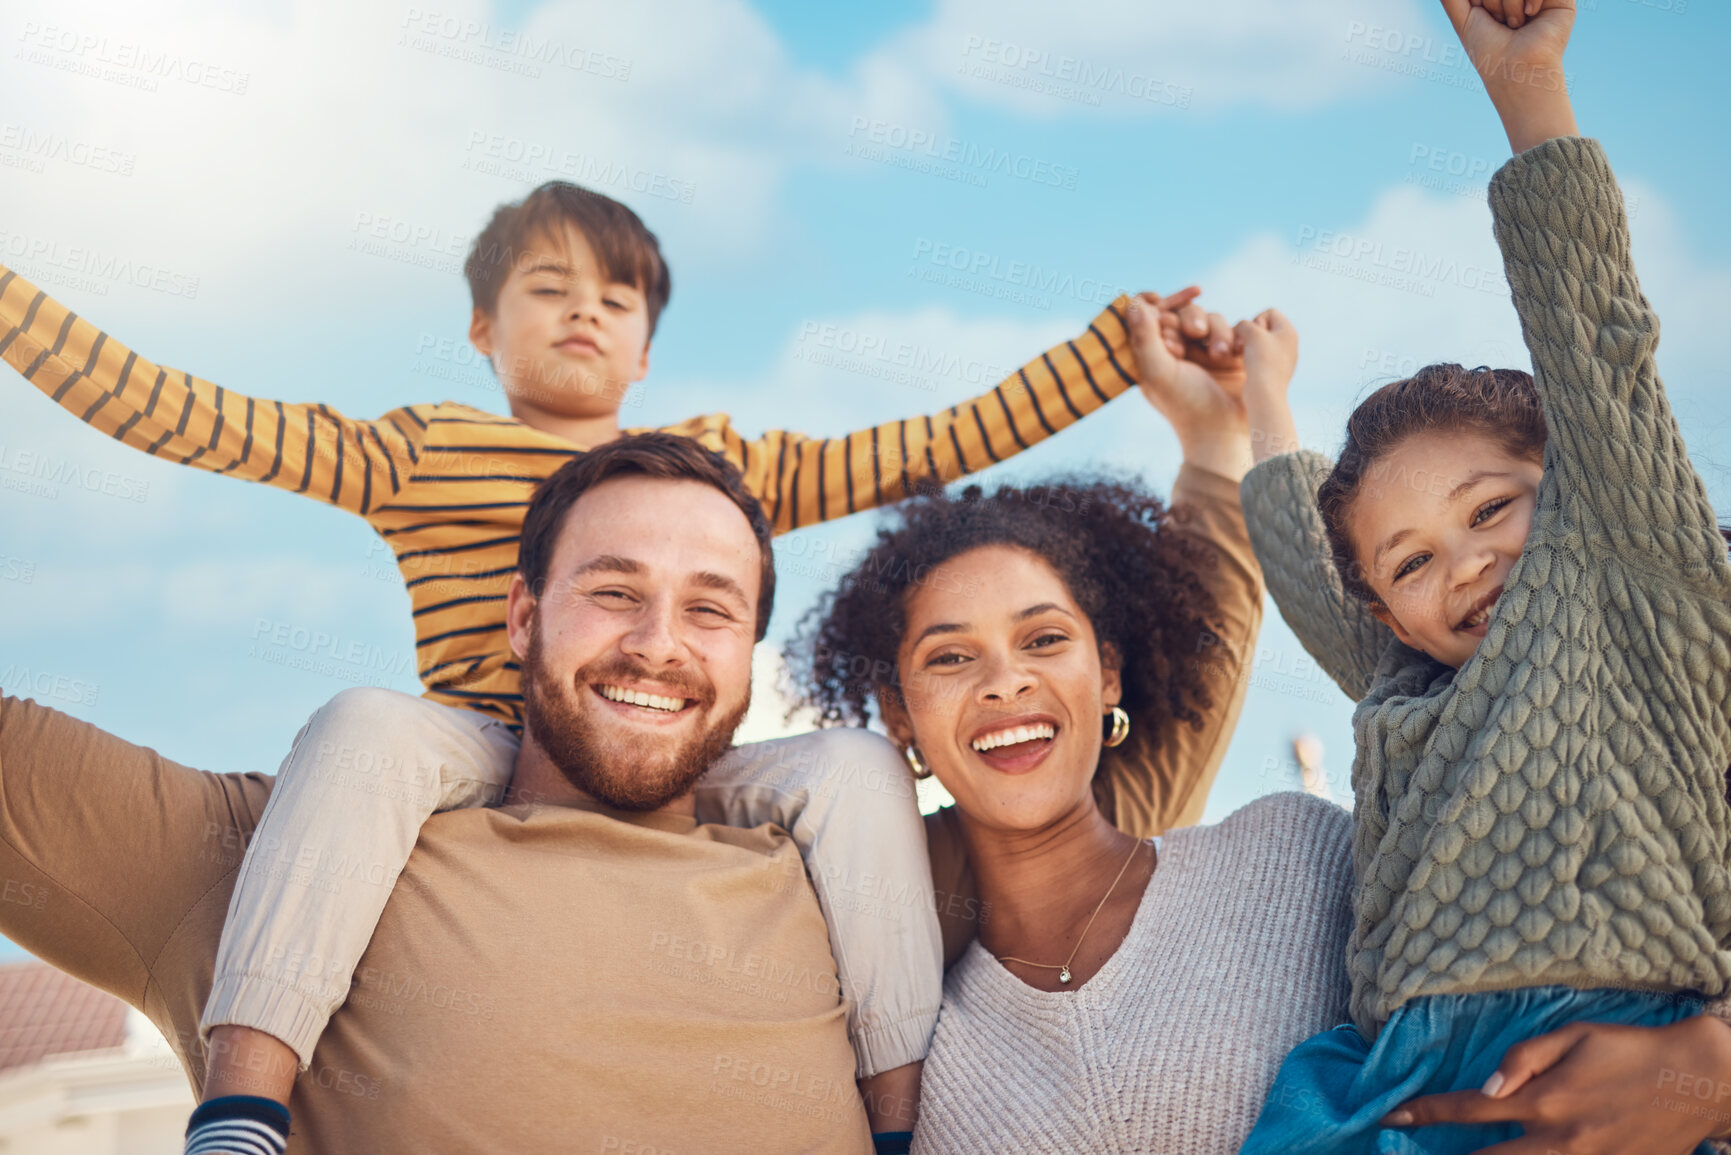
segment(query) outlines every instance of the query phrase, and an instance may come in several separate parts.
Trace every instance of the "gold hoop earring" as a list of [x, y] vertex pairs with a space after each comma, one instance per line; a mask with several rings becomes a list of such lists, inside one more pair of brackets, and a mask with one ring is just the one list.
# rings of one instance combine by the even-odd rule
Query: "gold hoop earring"
[[1103, 745], [1109, 748], [1119, 746], [1127, 738], [1130, 728], [1130, 719], [1127, 713], [1120, 707], [1114, 705], [1109, 716], [1111, 725], [1109, 733], [1103, 738]]
[[910, 744], [902, 753], [915, 779], [923, 780], [931, 776], [931, 770], [924, 762], [916, 746]]

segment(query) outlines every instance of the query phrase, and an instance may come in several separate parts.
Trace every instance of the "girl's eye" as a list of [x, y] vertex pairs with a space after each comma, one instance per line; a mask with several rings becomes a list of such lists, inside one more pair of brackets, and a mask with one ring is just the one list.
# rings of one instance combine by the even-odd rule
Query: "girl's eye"
[[622, 309], [627, 308], [623, 302], [609, 299], [604, 301], [605, 304], [616, 309]]
[[1471, 524], [1476, 526], [1482, 523], [1499, 511], [1512, 501], [1512, 498], [1500, 498], [1487, 503], [1475, 511]]
[[552, 287], [541, 287], [532, 290], [533, 295], [549, 296], [552, 295], [561, 295], [562, 290]]
[[965, 654], [953, 651], [937, 653], [927, 660], [927, 665], [956, 665], [966, 660]]
[[1408, 559], [1396, 570], [1392, 580], [1397, 582], [1420, 568], [1430, 559], [1430, 554], [1420, 553]]
[[1058, 631], [1038, 636], [1029, 643], [1030, 647], [1036, 647], [1043, 648], [1069, 640], [1067, 636]]

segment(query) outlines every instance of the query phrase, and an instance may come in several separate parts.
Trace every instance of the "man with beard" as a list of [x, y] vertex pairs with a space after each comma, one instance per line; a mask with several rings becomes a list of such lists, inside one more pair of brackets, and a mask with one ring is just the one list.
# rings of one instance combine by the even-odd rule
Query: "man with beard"
[[[574, 462], [541, 487], [529, 511], [507, 611], [512, 648], [525, 658], [525, 735], [505, 805], [443, 812], [426, 823], [342, 1006], [293, 1089], [291, 1151], [869, 1151], [870, 1145], [824, 922], [793, 843], [775, 826], [739, 829], [696, 822], [692, 787], [728, 744], [749, 703], [751, 650], [774, 591], [768, 522], [725, 462], [683, 438], [649, 435], [616, 441]], [[196, 1083], [208, 1064], [197, 1027], [240, 854], [271, 793], [269, 777], [200, 773], [27, 700], [0, 698], [0, 877], [31, 902], [0, 903], [0, 931], [60, 968], [136, 1005], [163, 1030]], [[284, 853], [278, 865], [317, 881], [370, 867]]]

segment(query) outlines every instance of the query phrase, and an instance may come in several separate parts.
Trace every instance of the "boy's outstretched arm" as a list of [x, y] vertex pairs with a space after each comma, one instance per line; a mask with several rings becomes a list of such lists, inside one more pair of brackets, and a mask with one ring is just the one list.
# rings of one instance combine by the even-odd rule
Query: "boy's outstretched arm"
[[95, 429], [151, 456], [300, 493], [362, 515], [386, 502], [410, 479], [424, 434], [423, 420], [412, 407], [398, 410], [373, 423], [350, 420], [322, 405], [261, 401], [150, 362], [66, 308], [7, 267], [0, 265], [0, 356], [53, 401]]
[[[1119, 296], [1083, 332], [1033, 358], [986, 393], [936, 413], [886, 423], [838, 437], [816, 438], [775, 429], [749, 444], [728, 430], [729, 456], [743, 461], [748, 485], [763, 502], [777, 534], [903, 499], [925, 484], [944, 484], [1010, 457], [1078, 421], [1137, 384], [1127, 329], [1128, 296]], [[1195, 292], [1176, 295], [1186, 304]]]

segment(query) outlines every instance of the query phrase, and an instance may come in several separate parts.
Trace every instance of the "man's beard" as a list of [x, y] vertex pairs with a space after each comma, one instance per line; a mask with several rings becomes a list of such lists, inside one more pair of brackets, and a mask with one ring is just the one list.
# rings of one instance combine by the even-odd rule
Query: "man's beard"
[[579, 705], [573, 695], [593, 693], [588, 687], [598, 684], [624, 685], [636, 681], [656, 682], [697, 703], [693, 708], [701, 714], [715, 703], [714, 685], [693, 675], [656, 674], [624, 658], [605, 659], [581, 668], [571, 680], [562, 679], [543, 664], [537, 629], [532, 629], [524, 661], [522, 684], [527, 735], [533, 738], [571, 785], [611, 808], [630, 811], [654, 811], [688, 792], [716, 760], [731, 747], [733, 735], [746, 714], [750, 697], [709, 728], [682, 740], [672, 749], [647, 734], [621, 740], [606, 736], [592, 712], [605, 707]]

